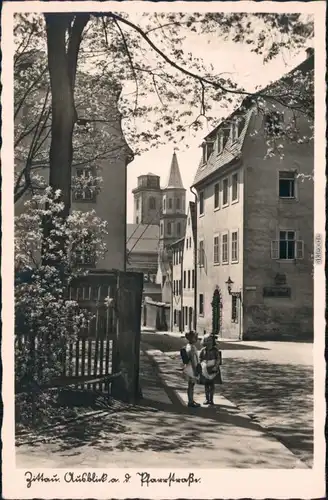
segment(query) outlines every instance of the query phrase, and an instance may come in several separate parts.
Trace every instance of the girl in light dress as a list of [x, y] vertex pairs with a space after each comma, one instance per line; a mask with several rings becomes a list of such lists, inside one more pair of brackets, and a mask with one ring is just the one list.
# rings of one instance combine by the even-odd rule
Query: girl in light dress
[[220, 369], [220, 354], [218, 349], [215, 343], [215, 339], [213, 335], [207, 334], [209, 335], [205, 335], [202, 341], [203, 347], [200, 352], [199, 359], [201, 367], [200, 383], [205, 386], [205, 400], [204, 404], [212, 406], [214, 405], [214, 401], [215, 383], [222, 384], [222, 381]]
[[194, 390], [195, 384], [199, 378], [199, 363], [198, 352], [196, 347], [196, 343], [198, 339], [198, 333], [191, 331], [187, 333], [186, 332], [185, 336], [188, 342], [184, 349], [187, 358], [184, 364], [184, 375], [188, 382], [187, 397], [188, 395], [188, 406], [190, 407], [197, 408], [201, 406], [194, 401]]

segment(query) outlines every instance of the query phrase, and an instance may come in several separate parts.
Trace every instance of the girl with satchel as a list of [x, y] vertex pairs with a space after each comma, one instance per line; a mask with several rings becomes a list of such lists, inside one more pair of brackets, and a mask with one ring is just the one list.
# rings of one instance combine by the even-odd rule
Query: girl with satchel
[[214, 406], [215, 383], [222, 384], [222, 381], [220, 367], [221, 358], [220, 357], [220, 353], [215, 343], [214, 335], [209, 334], [204, 336], [202, 343], [203, 347], [200, 352], [199, 358], [201, 366], [202, 371], [200, 377], [200, 383], [205, 386], [205, 400], [204, 404], [207, 405]]
[[196, 332], [190, 331], [185, 336], [188, 342], [185, 347], [181, 349], [180, 353], [184, 366], [183, 370], [184, 376], [188, 382], [188, 387], [187, 391], [188, 399], [188, 406], [190, 407], [197, 408], [201, 406], [194, 401], [194, 387], [199, 378], [200, 367], [199, 362], [197, 349], [195, 345], [198, 339], [198, 335]]

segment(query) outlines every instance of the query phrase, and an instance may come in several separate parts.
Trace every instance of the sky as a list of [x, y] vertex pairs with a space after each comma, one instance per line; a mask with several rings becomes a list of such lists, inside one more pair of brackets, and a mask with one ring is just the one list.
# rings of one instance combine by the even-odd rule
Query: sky
[[[225, 72], [232, 73], [233, 79], [239, 82], [248, 91], [254, 91], [256, 85], [264, 86], [277, 79], [303, 61], [306, 56], [305, 51], [296, 54], [285, 51], [269, 64], [263, 65], [262, 57], [252, 53], [246, 44], [235, 44], [231, 42], [216, 41], [208, 37], [192, 36], [188, 40], [188, 48], [195, 56], [202, 57], [206, 63], [212, 63], [215, 69], [221, 73]], [[127, 223], [133, 222], [133, 196], [131, 191], [137, 185], [137, 176], [151, 172], [161, 177], [161, 187], [165, 186], [168, 176], [174, 148], [173, 144], [167, 144], [137, 156], [128, 166], [127, 175]], [[202, 131], [195, 134], [190, 132], [186, 140], [180, 144], [176, 152], [184, 186], [187, 190], [187, 201], [193, 201], [194, 197], [189, 189], [192, 184], [199, 163], [201, 152], [199, 147], [203, 139], [210, 131], [205, 125]], [[221, 115], [218, 109], [218, 119], [227, 115], [227, 108]]]

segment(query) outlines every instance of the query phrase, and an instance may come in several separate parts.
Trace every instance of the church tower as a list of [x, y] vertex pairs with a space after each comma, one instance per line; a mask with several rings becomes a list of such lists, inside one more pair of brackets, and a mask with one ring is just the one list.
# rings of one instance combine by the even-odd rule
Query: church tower
[[186, 220], [186, 189], [184, 189], [178, 163], [176, 152], [174, 151], [171, 163], [168, 180], [166, 187], [162, 189], [162, 210], [160, 220], [159, 253], [159, 258], [157, 278], [157, 283], [161, 284], [162, 288], [162, 300], [169, 303], [171, 295], [171, 258], [170, 245], [184, 236]]
[[138, 176], [138, 186], [132, 190], [134, 197], [134, 218], [133, 222], [136, 224], [150, 224], [159, 225], [160, 221], [161, 204], [162, 200], [162, 194], [160, 186], [160, 177], [151, 173], [147, 173], [149, 174]]

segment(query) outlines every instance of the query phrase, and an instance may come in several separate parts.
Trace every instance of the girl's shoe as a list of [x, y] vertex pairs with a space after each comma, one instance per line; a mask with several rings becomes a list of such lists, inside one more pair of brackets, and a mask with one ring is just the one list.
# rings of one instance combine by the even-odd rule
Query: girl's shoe
[[212, 400], [208, 402], [208, 405], [213, 406], [214, 406], [214, 404], [213, 400]]
[[207, 400], [202, 404], [206, 405], [210, 405], [210, 401], [208, 400]]
[[188, 407], [199, 408], [201, 405], [193, 401], [193, 402], [188, 403]]

